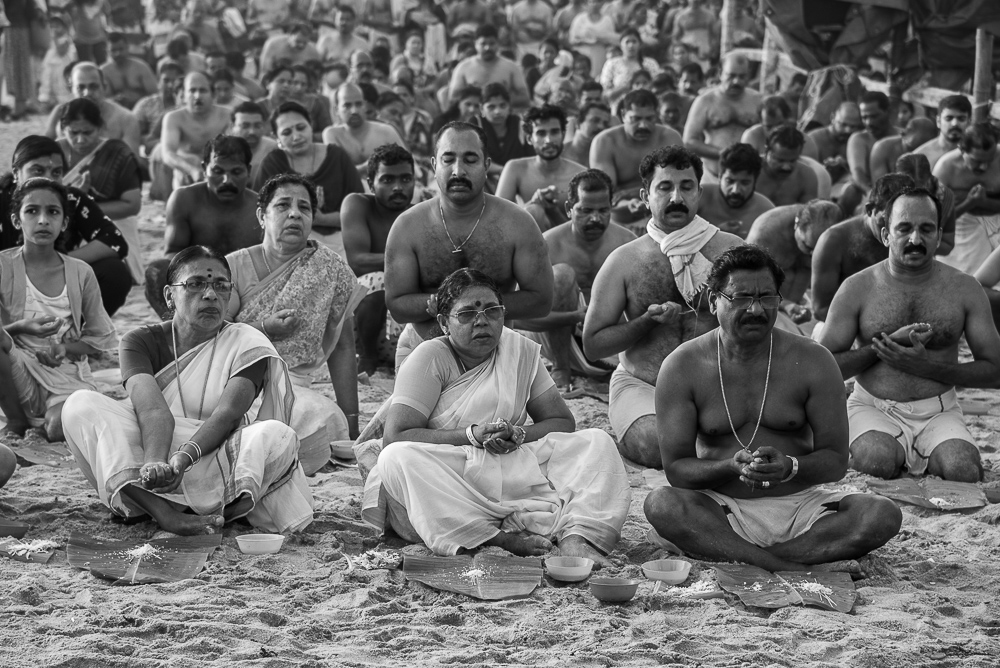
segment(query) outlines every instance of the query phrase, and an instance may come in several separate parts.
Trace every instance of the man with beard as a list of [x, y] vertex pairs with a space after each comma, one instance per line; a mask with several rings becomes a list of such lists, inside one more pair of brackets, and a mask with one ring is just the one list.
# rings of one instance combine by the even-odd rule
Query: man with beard
[[[103, 138], [120, 140], [127, 144], [135, 154], [139, 154], [140, 139], [141, 135], [138, 120], [129, 110], [105, 97], [106, 90], [102, 71], [93, 63], [85, 61], [73, 66], [70, 76], [70, 88], [75, 98], [89, 98], [99, 106], [104, 123], [100, 129], [100, 134]], [[56, 106], [50, 114], [45, 135], [55, 139], [59, 137], [60, 121], [66, 102]]]
[[594, 138], [599, 134], [610, 127], [612, 117], [610, 108], [602, 102], [590, 102], [583, 106], [577, 116], [577, 123], [576, 130], [572, 133], [570, 141], [564, 145], [563, 156], [567, 159], [586, 166], [590, 166], [590, 151]]
[[[888, 201], [897, 193], [905, 188], [914, 186], [913, 178], [902, 174], [889, 174], [877, 181], [869, 194], [864, 214], [850, 218], [833, 226], [821, 235], [815, 247], [812, 260], [811, 297], [814, 316], [818, 321], [826, 321], [830, 305], [839, 287], [848, 277], [887, 258], [887, 251], [880, 238], [880, 230], [883, 224], [882, 216]], [[814, 330], [814, 338], [818, 336], [822, 328], [818, 325]]]
[[[975, 483], [983, 477], [980, 454], [966, 425], [954, 388], [1000, 388], [1000, 335], [993, 323], [989, 301], [975, 278], [935, 260], [936, 246], [941, 235], [939, 202], [928, 190], [906, 188], [887, 203], [880, 241], [889, 249], [887, 259], [852, 276], [839, 289], [830, 308], [829, 317], [819, 342], [833, 353], [844, 378], [858, 377], [848, 404], [852, 466], [860, 472], [882, 478], [896, 478], [903, 470], [914, 476], [926, 473], [948, 480]], [[959, 362], [959, 347], [963, 337], [972, 355], [972, 361]]]
[[367, 176], [369, 157], [378, 146], [394, 143], [401, 145], [406, 144], [391, 125], [367, 119], [365, 113], [365, 101], [361, 90], [356, 84], [346, 83], [338, 88], [335, 98], [339, 123], [325, 129], [322, 135], [323, 143], [338, 145], [345, 150], [357, 168], [362, 178]]
[[705, 285], [713, 261], [726, 250], [743, 243], [739, 237], [722, 231], [697, 215], [701, 195], [702, 161], [695, 153], [681, 146], [656, 148], [643, 159], [638, 171], [643, 185], [640, 195], [653, 216], [646, 225], [646, 234], [612, 252], [596, 276], [584, 327], [584, 349], [589, 359], [601, 359], [619, 353], [620, 364], [611, 378], [609, 420], [618, 438], [621, 455], [645, 467], [662, 468], [654, 403], [654, 385], [663, 359], [679, 345], [716, 327], [718, 322], [709, 311]]
[[192, 72], [184, 78], [184, 106], [166, 113], [164, 117], [161, 138], [163, 164], [173, 169], [173, 189], [203, 180], [204, 161], [200, 158], [207, 143], [228, 129], [230, 122], [229, 109], [213, 104], [209, 78], [201, 72]]
[[894, 171], [897, 159], [904, 154], [912, 152], [935, 136], [937, 129], [933, 121], [927, 118], [911, 118], [907, 124], [902, 134], [883, 138], [874, 144], [869, 161], [872, 182], [876, 181], [884, 175]]
[[939, 132], [938, 136], [918, 147], [915, 152], [927, 156], [931, 169], [935, 167], [937, 161], [947, 153], [958, 148], [961, 139], [972, 118], [972, 107], [968, 98], [964, 95], [954, 95], [943, 98], [938, 106], [937, 125]]
[[698, 211], [699, 215], [724, 231], [746, 238], [754, 221], [765, 212], [774, 208], [774, 204], [766, 197], [756, 191], [756, 184], [762, 168], [762, 161], [758, 152], [749, 144], [737, 143], [724, 150], [720, 156], [719, 165], [721, 173], [719, 184], [704, 184]]
[[345, 197], [341, 206], [341, 216], [344, 244], [347, 260], [359, 281], [368, 291], [354, 312], [360, 347], [358, 371], [373, 374], [377, 368], [379, 357], [380, 330], [385, 327], [388, 338], [398, 337], [400, 327], [387, 316], [385, 293], [385, 249], [390, 230], [399, 215], [410, 207], [413, 198], [415, 165], [412, 154], [397, 144], [388, 144], [377, 147], [370, 156], [368, 181], [372, 194], [352, 193]]
[[170, 260], [180, 251], [194, 245], [208, 246], [224, 254], [261, 243], [264, 234], [256, 218], [257, 194], [248, 188], [252, 152], [248, 143], [241, 137], [217, 136], [204, 144], [202, 165], [207, 180], [174, 190], [166, 205], [165, 253], [164, 258], [150, 262], [146, 269], [146, 299], [160, 318], [168, 316], [164, 294]]
[[252, 151], [250, 184], [255, 181], [260, 170], [260, 166], [265, 156], [277, 147], [277, 143], [273, 138], [266, 136], [265, 111], [255, 102], [244, 102], [234, 108], [231, 117], [230, 135], [241, 137], [247, 141]]
[[496, 27], [490, 24], [484, 24], [477, 29], [475, 43], [476, 55], [460, 62], [453, 70], [449, 86], [449, 99], [452, 104], [458, 100], [458, 92], [469, 86], [482, 88], [491, 83], [503, 84], [511, 96], [511, 104], [515, 110], [526, 109], [530, 104], [530, 96], [522, 70], [513, 62], [498, 55], [498, 35]]
[[1000, 243], [1000, 153], [997, 149], [998, 134], [988, 122], [981, 122], [966, 128], [958, 148], [940, 158], [933, 170], [933, 176], [955, 193], [955, 242], [952, 252], [940, 258], [942, 262], [972, 275]]
[[817, 176], [813, 170], [800, 161], [804, 144], [804, 136], [794, 125], [786, 124], [777, 127], [768, 134], [761, 174], [757, 184], [758, 191], [777, 206], [799, 203], [803, 204], [817, 197], [819, 188]]
[[531, 214], [543, 232], [560, 224], [567, 220], [566, 202], [569, 195], [568, 185], [575, 175], [584, 170], [585, 166], [562, 157], [564, 136], [567, 120], [565, 114], [559, 107], [545, 105], [540, 108], [532, 108], [525, 115], [523, 121], [524, 132], [536, 155], [532, 157], [513, 159], [504, 164], [495, 195], [507, 200], [521, 203], [522, 207]]
[[696, 98], [689, 111], [683, 135], [685, 145], [705, 160], [705, 168], [712, 177], [718, 177], [718, 158], [723, 150], [734, 143], [738, 143], [746, 130], [758, 122], [762, 100], [760, 94], [747, 87], [749, 79], [749, 62], [743, 55], [728, 54], [723, 61], [720, 85], [703, 93]]
[[552, 313], [542, 318], [518, 321], [515, 325], [518, 329], [527, 330], [529, 337], [541, 344], [543, 355], [553, 363], [552, 378], [563, 393], [572, 390], [572, 375], [605, 376], [616, 367], [617, 359], [592, 361], [583, 353], [582, 330], [595, 277], [613, 250], [634, 240], [636, 235], [624, 228], [610, 222], [613, 187], [609, 177], [599, 170], [589, 169], [574, 175], [568, 186], [569, 199], [565, 202], [570, 221], [546, 231], [544, 237], [553, 268], [554, 288]]
[[849, 167], [847, 161], [847, 145], [851, 135], [855, 132], [863, 129], [859, 108], [855, 102], [843, 102], [834, 113], [829, 125], [812, 130], [808, 134], [816, 144], [818, 153], [817, 160], [822, 163], [829, 173], [834, 184], [839, 183], [849, 175]]
[[804, 333], [800, 326], [812, 321], [812, 312], [805, 304], [805, 293], [810, 288], [812, 272], [812, 256], [821, 235], [842, 218], [841, 210], [835, 203], [817, 199], [804, 204], [795, 204], [773, 208], [754, 221], [746, 242], [759, 246], [768, 252], [785, 273], [785, 279], [776, 327], [798, 334]]
[[490, 160], [486, 157], [486, 139], [481, 127], [454, 121], [443, 127], [436, 137], [433, 163], [440, 196], [417, 204], [402, 214], [390, 231], [386, 244], [386, 303], [394, 319], [407, 325], [397, 344], [396, 368], [421, 341], [442, 335], [437, 322], [435, 292], [445, 278], [461, 267], [474, 267], [491, 277], [502, 291], [507, 319], [539, 318], [548, 314], [552, 303], [552, 270], [541, 233], [531, 216], [515, 204], [483, 192]]
[[593, 141], [590, 152], [590, 165], [607, 173], [615, 187], [613, 200], [612, 221], [625, 226], [645, 219], [650, 214], [640, 194], [646, 185], [640, 174], [639, 164], [652, 146], [657, 147], [678, 146], [683, 144], [681, 137], [676, 131], [658, 123], [657, 100], [651, 91], [641, 89], [628, 92], [619, 103], [618, 114], [623, 124], [603, 131]]
[[846, 216], [852, 215], [872, 186], [870, 166], [870, 158], [874, 145], [878, 140], [898, 134], [898, 130], [893, 126], [889, 112], [890, 105], [888, 97], [883, 93], [875, 91], [865, 92], [861, 97], [859, 107], [864, 130], [853, 133], [848, 141], [847, 158], [851, 176], [851, 183], [846, 187], [841, 195], [839, 202]]

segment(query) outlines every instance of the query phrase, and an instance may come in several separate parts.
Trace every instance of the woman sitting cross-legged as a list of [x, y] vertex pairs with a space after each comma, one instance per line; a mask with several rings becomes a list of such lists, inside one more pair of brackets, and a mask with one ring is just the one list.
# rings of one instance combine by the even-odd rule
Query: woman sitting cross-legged
[[62, 440], [61, 411], [64, 401], [77, 389], [96, 389], [86, 355], [112, 349], [118, 343], [115, 329], [102, 304], [102, 297], [94, 272], [86, 262], [59, 253], [55, 248], [57, 241], [66, 228], [70, 204], [67, 189], [58, 182], [43, 178], [33, 178], [20, 183], [11, 198], [12, 224], [23, 234], [23, 245], [0, 252], [0, 318], [4, 327], [0, 337], [0, 367], [9, 367], [12, 384], [19, 402], [10, 401], [4, 409], [8, 429], [22, 435], [28, 426], [43, 426], [48, 440]]
[[176, 312], [172, 320], [138, 328], [124, 336], [119, 350], [122, 375], [129, 399], [119, 402], [92, 391], [73, 393], [63, 408], [65, 438], [81, 469], [104, 503], [120, 516], [150, 515], [163, 529], [180, 534], [214, 533], [227, 521], [244, 516], [255, 526], [271, 532], [297, 531], [312, 522], [313, 500], [298, 460], [299, 442], [288, 423], [293, 393], [284, 362], [264, 335], [249, 325], [223, 321], [232, 286], [230, 270], [223, 255], [203, 246], [192, 246], [175, 255], [168, 268], [168, 285], [163, 289], [168, 306]]
[[[542, 363], [539, 345], [505, 327], [502, 297], [491, 279], [475, 269], [461, 269], [448, 276], [437, 292], [438, 321], [445, 335], [420, 344], [400, 367], [386, 423], [382, 449], [366, 480], [362, 517], [377, 527], [391, 526], [403, 539], [424, 543], [437, 554], [452, 555], [461, 550], [495, 544], [518, 555], [539, 555], [551, 551], [555, 542], [562, 555], [591, 557], [600, 564], [616, 544], [629, 507], [630, 489], [623, 463], [609, 434], [596, 428], [573, 433], [575, 421]], [[359, 444], [359, 464], [377, 445]]]
[[[353, 311], [366, 293], [345, 260], [329, 248], [309, 239], [314, 217], [318, 212], [315, 186], [302, 175], [289, 173], [272, 177], [259, 192], [257, 215], [264, 232], [264, 243], [228, 254], [234, 288], [228, 307], [228, 318], [254, 326], [267, 335], [290, 368], [295, 397], [290, 423], [300, 439], [303, 464], [309, 476], [329, 460], [331, 441], [358, 437], [358, 393]], [[325, 365], [329, 371], [337, 403], [307, 388]]]

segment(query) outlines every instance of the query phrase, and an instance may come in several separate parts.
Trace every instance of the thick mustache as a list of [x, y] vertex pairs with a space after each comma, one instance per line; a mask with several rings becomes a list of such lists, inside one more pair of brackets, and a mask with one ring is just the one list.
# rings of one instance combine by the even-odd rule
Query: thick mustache
[[472, 187], [472, 182], [464, 178], [451, 178], [447, 184], [449, 188], [456, 185], [463, 185], [470, 188]]
[[681, 203], [670, 203], [664, 210], [664, 215], [666, 215], [675, 212], [685, 213], [685, 214], [689, 213], [689, 209], [685, 204]]
[[766, 317], [756, 316], [751, 316], [743, 319], [743, 323], [748, 325], [759, 324], [765, 325], [768, 323], [768, 319]]
[[904, 248], [904, 253], [917, 252], [926, 255], [927, 251], [923, 245], [911, 244], [907, 244]]
[[218, 189], [218, 193], [229, 193], [238, 194], [239, 190], [235, 187], [231, 186], [223, 186]]

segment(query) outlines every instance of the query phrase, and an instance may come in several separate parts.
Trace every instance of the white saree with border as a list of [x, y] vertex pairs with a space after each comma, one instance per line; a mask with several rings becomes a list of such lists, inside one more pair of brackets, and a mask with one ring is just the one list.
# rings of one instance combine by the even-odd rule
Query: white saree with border
[[[589, 429], [573, 433], [551, 433], [506, 455], [494, 455], [481, 448], [412, 442], [395, 442], [382, 449], [366, 480], [361, 517], [373, 525], [384, 529], [388, 515], [394, 529], [407, 540], [421, 540], [437, 554], [454, 555], [459, 549], [476, 547], [503, 531], [515, 533], [525, 531], [558, 540], [568, 535], [580, 535], [604, 553], [614, 549], [629, 508], [631, 492], [624, 466], [612, 438], [603, 430]], [[540, 346], [506, 327], [493, 357], [444, 388], [428, 420], [427, 428], [449, 430], [503, 418], [522, 426], [527, 418], [528, 393], [538, 366]], [[441, 347], [444, 355], [451, 354], [441, 338], [420, 345]]]
[[[187, 352], [178, 361], [179, 377], [172, 362], [154, 376], [176, 421], [168, 457], [193, 436], [218, 405], [230, 378], [261, 360], [267, 360], [268, 367], [262, 391], [244, 417], [243, 422], [214, 452], [205, 456], [184, 475], [181, 485], [172, 493], [159, 495], [179, 507], [187, 507], [200, 515], [217, 514], [237, 499], [249, 497], [254, 505], [246, 515], [251, 524], [268, 531], [281, 533], [303, 529], [313, 520], [313, 499], [298, 459], [299, 441], [288, 424], [294, 397], [285, 364], [266, 337], [249, 325], [225, 324], [217, 336], [214, 353], [211, 339]], [[117, 401], [91, 391], [75, 392], [64, 405], [63, 421], [67, 442], [85, 476], [96, 489], [102, 502], [122, 517], [145, 514], [121, 493], [125, 485], [137, 483], [144, 458], [142, 439], [135, 411], [129, 400]], [[185, 417], [180, 397], [182, 388], [185, 406], [192, 412], [199, 401], [204, 387], [204, 404], [198, 417]]]

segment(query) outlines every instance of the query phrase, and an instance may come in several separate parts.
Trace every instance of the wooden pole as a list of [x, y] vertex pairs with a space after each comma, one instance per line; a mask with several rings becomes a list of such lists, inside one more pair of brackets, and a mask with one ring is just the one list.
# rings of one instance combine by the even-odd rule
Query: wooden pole
[[773, 30], [769, 20], [765, 19], [765, 30], [762, 53], [762, 58], [760, 78], [760, 90], [761, 94], [768, 95], [775, 93], [777, 86], [776, 79], [778, 67], [778, 60], [779, 52], [772, 31]]
[[992, 71], [991, 73], [993, 46], [993, 34], [979, 27], [976, 32], [975, 72], [974, 76], [973, 95], [974, 99], [973, 116], [974, 122], [986, 121], [989, 117], [989, 108], [993, 95]]
[[737, 5], [737, 0], [723, 0], [721, 23], [720, 61], [734, 48], [735, 36], [735, 30], [739, 9]]

